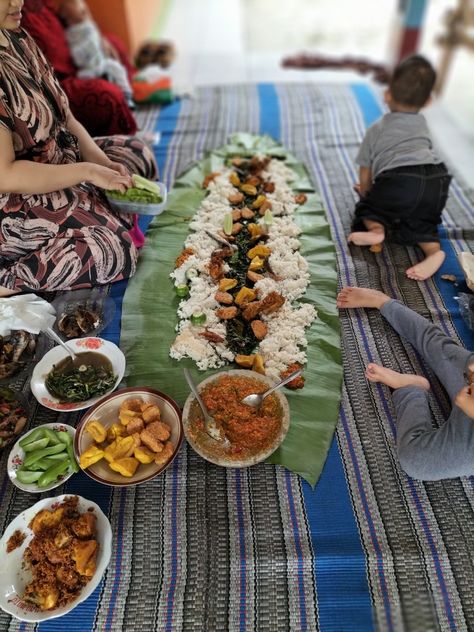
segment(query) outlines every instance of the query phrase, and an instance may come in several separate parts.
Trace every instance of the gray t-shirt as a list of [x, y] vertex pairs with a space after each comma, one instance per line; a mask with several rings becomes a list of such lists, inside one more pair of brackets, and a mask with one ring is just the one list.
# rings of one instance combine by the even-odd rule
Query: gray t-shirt
[[436, 156], [432, 147], [432, 143], [424, 115], [417, 113], [389, 112], [368, 128], [356, 158], [356, 162], [359, 166], [372, 168], [372, 178], [386, 170], [401, 166], [425, 164], [437, 164], [441, 162]]

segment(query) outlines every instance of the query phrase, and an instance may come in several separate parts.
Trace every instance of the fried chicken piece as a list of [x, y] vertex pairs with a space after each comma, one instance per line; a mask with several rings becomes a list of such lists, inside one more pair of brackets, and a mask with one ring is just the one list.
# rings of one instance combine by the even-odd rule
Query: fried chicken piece
[[255, 301], [248, 303], [242, 313], [244, 319], [247, 321], [253, 320], [258, 314], [260, 314], [263, 308], [263, 301]]
[[69, 591], [73, 591], [78, 588], [78, 585], [80, 580], [79, 576], [73, 569], [69, 568], [60, 567], [57, 571], [56, 576], [57, 580], [68, 588]]
[[210, 341], [211, 342], [217, 343], [224, 342], [225, 338], [220, 335], [214, 332], [210, 331], [206, 329], [205, 331], [199, 333], [200, 336]]
[[194, 254], [194, 250], [190, 248], [185, 248], [180, 254], [177, 258], [175, 262], [175, 268], [179, 268], [190, 256]]
[[272, 182], [269, 181], [265, 182], [263, 186], [263, 191], [264, 189], [265, 193], [273, 193], [275, 190], [275, 184]]
[[296, 204], [301, 205], [305, 204], [305, 203], [307, 200], [307, 196], [304, 194], [301, 193], [294, 196], [294, 200]]
[[88, 540], [84, 541], [80, 540], [75, 540], [72, 549], [71, 559], [75, 562], [77, 572], [81, 575], [88, 577], [92, 577], [96, 569], [96, 559], [98, 544], [96, 540]]
[[161, 416], [160, 409], [157, 405], [149, 402], [142, 408], [142, 416], [145, 423], [146, 424], [150, 423], [154, 421], [159, 421]]
[[242, 213], [240, 209], [234, 209], [231, 214], [233, 222], [238, 222], [238, 220], [242, 217]]
[[238, 308], [234, 306], [229, 306], [231, 307], [221, 308], [217, 309], [215, 313], [217, 317], [223, 320], [229, 320], [235, 318], [238, 312]]
[[225, 248], [214, 251], [211, 255], [209, 266], [209, 274], [212, 279], [216, 280], [220, 279], [223, 275], [223, 260], [228, 257], [232, 255], [232, 249], [228, 248]]
[[218, 172], [211, 172], [211, 173], [207, 175], [204, 179], [202, 184], [202, 188], [208, 188], [209, 184], [213, 181], [214, 181], [216, 177], [220, 175], [220, 173]]
[[38, 535], [42, 530], [57, 526], [61, 521], [63, 517], [64, 511], [64, 507], [60, 507], [54, 511], [44, 510], [37, 513], [29, 524], [29, 528], [33, 531], [35, 535]]
[[258, 341], [264, 339], [267, 334], [268, 329], [266, 325], [260, 320], [257, 319], [252, 321], [250, 325], [253, 332]]
[[75, 534], [80, 538], [89, 538], [93, 537], [95, 533], [96, 519], [96, 515], [90, 512], [86, 512], [81, 515], [72, 525], [72, 529]]
[[229, 293], [227, 292], [217, 291], [214, 297], [217, 302], [223, 304], [227, 305], [231, 305], [234, 301], [234, 300], [233, 296]]
[[285, 298], [280, 294], [276, 292], [271, 292], [262, 300], [262, 312], [266, 314], [270, 314], [276, 311], [281, 308], [285, 301]]
[[68, 529], [65, 524], [60, 524], [58, 529], [54, 538], [54, 543], [57, 548], [61, 549], [71, 543], [73, 537]]
[[155, 463], [159, 465], [163, 465], [170, 459], [173, 454], [174, 449], [173, 445], [171, 441], [167, 441], [163, 449], [159, 454], [155, 455]]

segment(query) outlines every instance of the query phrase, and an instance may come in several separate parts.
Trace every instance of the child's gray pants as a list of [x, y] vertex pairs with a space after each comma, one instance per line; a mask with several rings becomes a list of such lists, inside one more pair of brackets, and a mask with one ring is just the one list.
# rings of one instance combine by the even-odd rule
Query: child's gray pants
[[411, 343], [435, 373], [448, 393], [453, 407], [450, 415], [445, 423], [438, 429], [433, 429], [428, 401], [428, 393], [420, 387], [408, 386], [394, 390], [393, 398], [397, 414], [397, 446], [400, 463], [405, 472], [413, 478], [423, 480], [435, 480], [474, 475], [474, 421], [453, 404], [456, 395], [465, 384], [463, 373], [469, 363], [474, 363], [474, 353], [467, 351], [442, 332], [441, 329], [398, 301], [390, 300], [379, 310], [397, 332]]

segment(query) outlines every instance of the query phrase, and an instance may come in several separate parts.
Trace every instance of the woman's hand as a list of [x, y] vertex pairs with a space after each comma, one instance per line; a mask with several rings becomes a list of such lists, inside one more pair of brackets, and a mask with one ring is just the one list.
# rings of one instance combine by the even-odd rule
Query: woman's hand
[[455, 400], [455, 404], [469, 417], [474, 420], [474, 384], [463, 387], [456, 396]]
[[[132, 182], [131, 177], [128, 173], [124, 174], [119, 170], [92, 163], [88, 163], [88, 176], [87, 181], [100, 188], [107, 190], [116, 190], [124, 193], [128, 188], [132, 186]], [[113, 163], [112, 164], [117, 165], [117, 163]], [[123, 165], [118, 166], [123, 167]]]

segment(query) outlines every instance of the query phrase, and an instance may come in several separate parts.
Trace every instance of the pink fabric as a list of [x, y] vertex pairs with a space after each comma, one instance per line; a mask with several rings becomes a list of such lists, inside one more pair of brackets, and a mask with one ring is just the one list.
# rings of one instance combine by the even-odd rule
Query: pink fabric
[[140, 228], [138, 222], [139, 217], [136, 213], [133, 217], [133, 227], [129, 230], [129, 234], [135, 247], [138, 248], [142, 248], [145, 242], [145, 238], [144, 234]]

